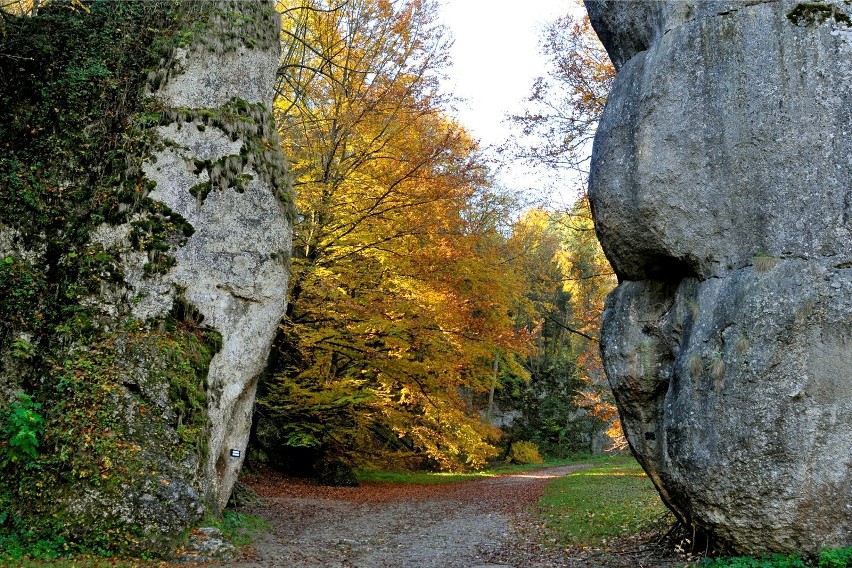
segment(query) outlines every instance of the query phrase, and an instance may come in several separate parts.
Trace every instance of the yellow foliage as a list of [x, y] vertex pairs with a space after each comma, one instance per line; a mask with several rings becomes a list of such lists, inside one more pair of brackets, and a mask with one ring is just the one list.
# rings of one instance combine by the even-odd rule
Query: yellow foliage
[[517, 441], [512, 444], [510, 452], [510, 460], [515, 463], [522, 464], [532, 464], [543, 463], [543, 460], [539, 453], [538, 445], [533, 442], [527, 441]]
[[289, 317], [281, 356], [294, 361], [275, 378], [282, 387], [264, 398], [264, 404], [287, 416], [328, 427], [292, 435], [299, 440], [318, 439], [345, 451], [357, 450], [388, 457], [416, 453], [443, 469], [480, 466], [495, 453], [496, 430], [483, 424], [469, 396], [485, 392], [490, 384], [492, 353], [497, 349], [523, 353], [527, 349], [528, 334], [516, 329], [510, 311], [523, 291], [522, 278], [505, 271], [506, 241], [494, 219], [509, 218], [503, 202], [493, 194], [474, 139], [444, 113], [434, 77], [441, 67], [448, 42], [435, 22], [435, 2], [354, 0], [334, 10], [299, 9], [311, 2], [284, 4], [283, 34], [301, 37], [300, 46], [285, 52], [275, 108], [295, 179], [300, 220], [295, 229]]

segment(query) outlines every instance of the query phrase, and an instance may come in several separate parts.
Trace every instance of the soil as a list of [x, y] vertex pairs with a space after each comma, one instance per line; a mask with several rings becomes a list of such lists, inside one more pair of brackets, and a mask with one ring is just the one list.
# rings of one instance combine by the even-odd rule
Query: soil
[[651, 535], [634, 535], [617, 543], [609, 543], [607, 549], [564, 549], [548, 543], [547, 535], [535, 520], [534, 507], [548, 481], [588, 466], [561, 467], [442, 485], [409, 485], [382, 483], [364, 483], [359, 487], [322, 487], [305, 480], [284, 477], [266, 472], [243, 480], [262, 498], [262, 502], [240, 509], [267, 520], [273, 528], [228, 565], [249, 568], [271, 567], [294, 568], [519, 568], [583, 567], [587, 568], [668, 567], [683, 566], [683, 560], [661, 553], [658, 547], [645, 544]]

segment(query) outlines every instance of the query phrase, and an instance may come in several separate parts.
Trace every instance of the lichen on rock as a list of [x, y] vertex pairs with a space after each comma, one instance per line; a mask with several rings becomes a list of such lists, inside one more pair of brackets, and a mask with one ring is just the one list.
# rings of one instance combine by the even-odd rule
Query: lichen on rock
[[807, 551], [852, 544], [852, 411], [852, 304], [850, 186], [852, 171], [852, 76], [848, 3], [775, 0], [700, 2], [629, 2], [585, 0], [594, 26], [620, 70], [595, 139], [589, 193], [600, 241], [621, 282], [606, 304], [601, 341], [602, 354], [632, 449], [680, 520], [710, 535], [718, 547], [744, 553]]

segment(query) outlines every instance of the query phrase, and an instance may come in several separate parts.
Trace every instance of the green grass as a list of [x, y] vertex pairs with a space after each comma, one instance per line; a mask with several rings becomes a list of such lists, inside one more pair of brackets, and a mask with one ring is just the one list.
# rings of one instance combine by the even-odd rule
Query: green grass
[[811, 563], [805, 561], [797, 554], [785, 556], [781, 555], [767, 556], [760, 558], [737, 557], [733, 558], [722, 558], [703, 561], [695, 566], [702, 568], [806, 568], [810, 567], [825, 568], [852, 568], [852, 547], [851, 547], [823, 551], [815, 562]]
[[561, 546], [600, 546], [610, 539], [649, 530], [671, 522], [674, 518], [662, 503], [653, 485], [632, 457], [613, 457], [605, 460], [602, 464], [550, 482], [538, 504], [546, 528]]
[[584, 458], [550, 459], [538, 464], [514, 464], [491, 467], [479, 471], [464, 473], [418, 472], [382, 471], [372, 471], [360, 470], [356, 471], [356, 476], [359, 481], [411, 484], [443, 484], [484, 478], [545, 468], [589, 462], [591, 460]]
[[258, 535], [271, 529], [271, 525], [263, 519], [249, 514], [245, 514], [230, 510], [226, 510], [221, 519], [213, 519], [203, 524], [206, 526], [213, 526], [219, 528], [226, 539], [237, 547], [242, 547], [252, 542]]

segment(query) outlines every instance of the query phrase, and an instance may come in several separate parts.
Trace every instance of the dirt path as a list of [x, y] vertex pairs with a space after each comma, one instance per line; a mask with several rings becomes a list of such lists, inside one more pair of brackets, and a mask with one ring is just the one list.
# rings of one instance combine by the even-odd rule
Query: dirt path
[[[444, 485], [410, 485], [367, 483], [357, 488], [338, 488], [320, 487], [298, 480], [268, 476], [250, 478], [246, 480], [264, 500], [263, 504], [251, 507], [248, 511], [267, 520], [272, 526], [270, 533], [254, 544], [241, 559], [229, 565], [250, 568], [268, 567], [297, 568], [437, 568], [511, 567], [620, 566], [609, 560], [598, 562], [586, 555], [549, 550], [532, 543], [537, 528], [528, 511], [541, 495], [548, 480], [568, 474], [588, 466], [567, 466]], [[633, 558], [627, 566], [641, 566]]]

